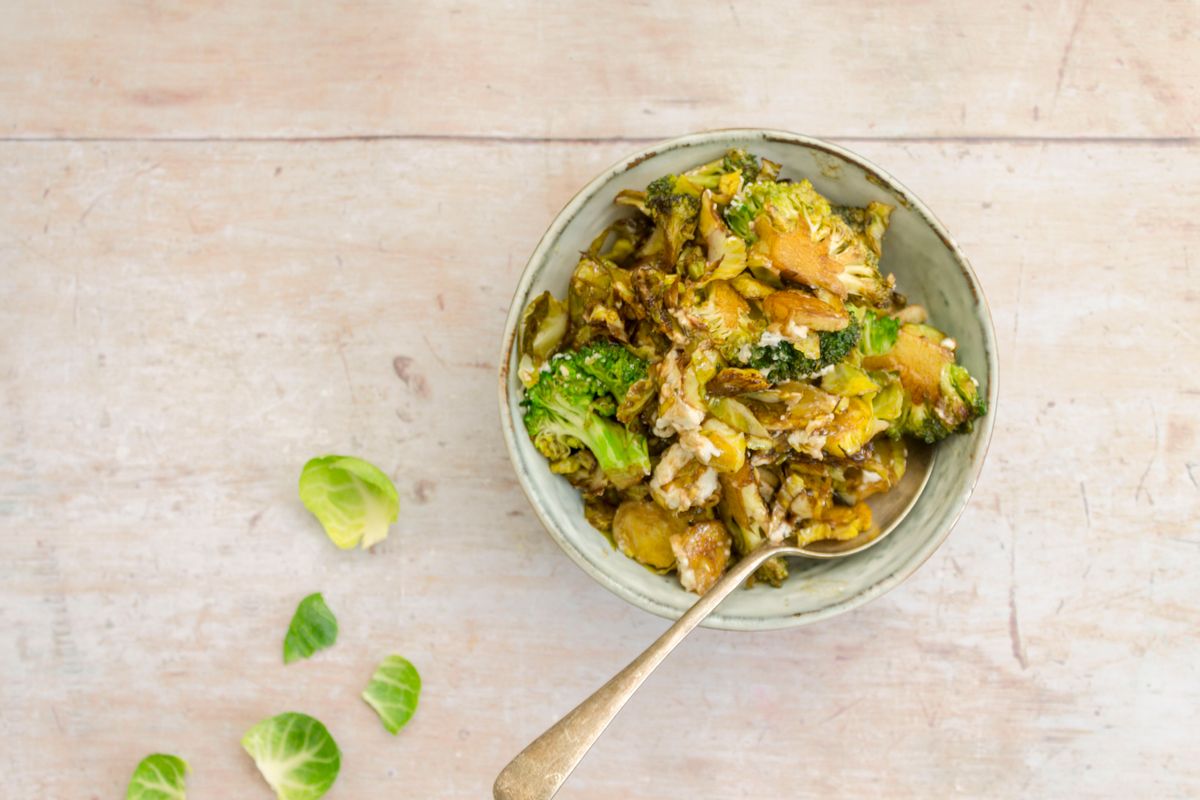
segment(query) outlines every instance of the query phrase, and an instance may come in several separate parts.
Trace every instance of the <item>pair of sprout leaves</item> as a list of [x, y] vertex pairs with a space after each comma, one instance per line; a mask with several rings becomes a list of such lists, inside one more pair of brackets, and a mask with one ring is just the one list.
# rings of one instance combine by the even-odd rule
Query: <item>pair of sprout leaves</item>
[[[303, 469], [300, 481], [300, 496], [306, 507], [320, 520], [329, 538], [340, 548], [347, 549], [361, 543], [364, 549], [384, 539], [398, 515], [399, 499], [395, 487], [383, 472], [361, 459], [344, 456], [327, 456], [310, 460]], [[242, 739], [242, 744], [280, 800], [317, 800], [329, 790], [340, 771], [341, 752], [327, 728], [313, 717], [294, 711], [267, 718], [250, 729]], [[394, 735], [410, 720], [416, 709], [422, 683], [418, 671], [408, 660], [392, 654], [378, 667], [361, 696], [378, 714], [385, 728]], [[284, 664], [305, 658], [336, 643], [338, 622], [319, 592], [300, 601], [283, 641]], [[127, 791], [126, 800], [184, 800], [188, 765], [181, 757], [167, 754], [151, 754], [136, 766]]]

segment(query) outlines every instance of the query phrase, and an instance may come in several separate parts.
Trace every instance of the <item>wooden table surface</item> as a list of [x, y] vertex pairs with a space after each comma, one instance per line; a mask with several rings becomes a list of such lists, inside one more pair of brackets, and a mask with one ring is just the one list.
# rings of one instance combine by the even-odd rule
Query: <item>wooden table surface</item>
[[[768, 126], [828, 137], [886, 166], [936, 210], [972, 259], [996, 315], [1002, 388], [991, 455], [971, 504], [948, 543], [905, 585], [866, 608], [808, 629], [758, 634], [698, 631], [652, 678], [570, 780], [562, 798], [1193, 797], [1200, 795], [1200, 421], [1200, 46], [1200, 5], [1193, 2], [643, 3], [7, 2], [0, 32], [0, 757], [5, 798], [117, 798], [142, 755], [166, 750], [190, 761], [189, 798], [270, 797], [238, 741], [249, 725], [281, 710], [306, 710], [329, 725], [345, 755], [331, 798], [480, 798], [514, 752], [627, 661], [666, 626], [598, 587], [557, 549], [526, 506], [501, 442], [493, 387], [502, 321], [525, 259], [554, 214], [593, 174], [644, 142], [711, 127]], [[389, 540], [369, 553], [336, 551], [297, 500], [295, 482], [305, 459], [325, 451], [359, 454], [382, 466], [398, 484], [403, 510]], [[357, 696], [379, 659], [395, 651], [417, 663], [426, 685], [415, 720], [393, 739]], [[298, 599], [320, 589], [342, 622], [339, 644], [309, 661], [282, 666], [279, 641]]]

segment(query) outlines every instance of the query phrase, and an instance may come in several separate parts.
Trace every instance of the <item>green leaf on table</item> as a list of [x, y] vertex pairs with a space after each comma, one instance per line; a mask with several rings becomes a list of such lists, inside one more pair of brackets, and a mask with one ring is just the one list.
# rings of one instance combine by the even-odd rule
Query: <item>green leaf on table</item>
[[390, 733], [395, 734], [408, 722], [416, 710], [421, 687], [421, 679], [416, 669], [408, 660], [396, 655], [387, 657], [375, 672], [369, 684], [362, 694], [363, 699], [376, 711], [384, 726]]
[[304, 465], [299, 482], [299, 495], [306, 508], [316, 516], [335, 545], [342, 549], [352, 548], [361, 543], [362, 548], [368, 548], [386, 538], [390, 524], [397, 520], [399, 508], [399, 497], [394, 485], [385, 473], [362, 459], [349, 456], [329, 455], [312, 459]]
[[264, 720], [249, 730], [242, 739], [242, 746], [252, 758], [266, 781], [276, 793], [278, 800], [317, 800], [330, 789], [340, 771], [340, 750], [324, 725], [316, 719], [302, 713], [288, 712]]
[[330, 647], [336, 642], [338, 631], [337, 620], [326, 604], [321, 593], [314, 593], [301, 600], [291, 621], [283, 643], [283, 654], [285, 665], [298, 659], [311, 657], [316, 651]]
[[167, 754], [153, 754], [143, 758], [134, 771], [126, 792], [126, 800], [185, 800], [185, 776], [188, 770], [188, 765], [184, 760], [176, 756]]

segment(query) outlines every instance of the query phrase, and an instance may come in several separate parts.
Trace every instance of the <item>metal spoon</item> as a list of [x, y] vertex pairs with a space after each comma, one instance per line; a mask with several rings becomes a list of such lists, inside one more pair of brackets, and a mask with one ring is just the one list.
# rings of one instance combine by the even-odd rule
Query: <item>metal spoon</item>
[[870, 503], [879, 531], [842, 542], [817, 542], [804, 546], [766, 545], [743, 557], [706, 593], [702, 596], [664, 633], [638, 657], [519, 753], [499, 774], [493, 789], [495, 800], [548, 800], [553, 797], [606, 727], [645, 680], [670, 652], [736, 588], [744, 583], [762, 563], [776, 556], [791, 556], [826, 560], [850, 556], [876, 545], [895, 529], [912, 508], [929, 478], [933, 461], [933, 451], [927, 447], [910, 446], [905, 477], [889, 491], [875, 496]]

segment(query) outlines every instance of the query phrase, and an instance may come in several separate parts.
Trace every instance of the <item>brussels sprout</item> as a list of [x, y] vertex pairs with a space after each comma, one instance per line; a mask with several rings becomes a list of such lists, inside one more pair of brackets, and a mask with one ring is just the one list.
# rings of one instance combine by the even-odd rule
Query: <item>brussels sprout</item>
[[686, 527], [682, 519], [651, 501], [626, 501], [617, 508], [612, 523], [613, 539], [624, 554], [657, 571], [667, 571], [675, 566], [675, 557], [670, 542], [671, 535], [683, 533]]
[[770, 388], [770, 384], [766, 377], [759, 370], [747, 368], [726, 368], [719, 371], [705, 387], [711, 403], [711, 397], [725, 397], [766, 390]]
[[611, 539], [613, 522], [616, 509], [614, 505], [596, 497], [584, 497], [584, 516], [590, 525]]
[[142, 759], [135, 769], [126, 792], [126, 800], [185, 800], [185, 777], [189, 767], [184, 760], [176, 756], [167, 754], [152, 754]]
[[794, 290], [785, 290], [772, 293], [762, 301], [763, 309], [769, 320], [786, 332], [793, 328], [805, 328], [815, 331], [840, 331], [851, 323], [847, 312], [805, 293]]
[[649, 320], [660, 334], [677, 343], [684, 343], [687, 338], [680, 329], [677, 321], [671, 314], [671, 303], [669, 298], [673, 291], [678, 291], [673, 285], [678, 276], [668, 276], [651, 266], [643, 265], [632, 270], [631, 277], [632, 288], [641, 316]]
[[632, 384], [620, 400], [616, 412], [616, 418], [624, 424], [628, 425], [633, 422], [657, 392], [658, 386], [656, 379], [652, 373]]
[[763, 299], [778, 289], [747, 274], [743, 273], [730, 281], [731, 285], [739, 294], [748, 299]]
[[304, 465], [299, 483], [299, 495], [306, 508], [320, 521], [331, 541], [340, 549], [348, 549], [360, 544], [365, 550], [386, 538], [390, 524], [397, 520], [399, 508], [399, 496], [392, 482], [381, 470], [361, 459], [348, 456], [329, 455], [312, 459]]
[[387, 731], [394, 735], [410, 720], [417, 708], [421, 687], [420, 675], [414, 666], [406, 659], [397, 655], [389, 655], [377, 668], [368, 685], [361, 695], [364, 701], [375, 710]]
[[628, 207], [636, 209], [646, 216], [649, 217], [649, 211], [646, 206], [647, 193], [643, 190], [624, 189], [618, 192], [614, 198], [614, 204]]
[[645, 216], [632, 216], [617, 220], [595, 238], [589, 247], [588, 254], [597, 258], [611, 262], [622, 267], [627, 266], [649, 235], [651, 227]]
[[316, 651], [330, 647], [336, 642], [338, 631], [337, 620], [319, 592], [307, 596], [301, 600], [292, 618], [283, 643], [283, 657], [285, 665], [298, 659], [311, 657]]
[[798, 229], [784, 234], [777, 230], [765, 214], [755, 223], [754, 230], [759, 238], [759, 250], [766, 253], [772, 265], [776, 267], [783, 278], [809, 286], [823, 288], [843, 298], [848, 295], [846, 288], [839, 279], [840, 265], [830, 257], [825, 244], [813, 240], [807, 229]]
[[839, 363], [828, 373], [821, 377], [821, 388], [825, 391], [845, 397], [855, 397], [879, 391], [880, 387], [864, 370], [846, 363]]
[[887, 427], [887, 423], [881, 423], [875, 420], [870, 402], [859, 397], [842, 399], [831, 423], [825, 426], [825, 437], [824, 450], [832, 455], [845, 457], [858, 453], [868, 441]]
[[730, 280], [740, 275], [747, 268], [747, 250], [745, 241], [729, 232], [714, 207], [711, 192], [705, 191], [701, 198], [701, 209], [699, 217], [699, 231], [706, 244], [708, 268], [701, 279], [701, 283], [706, 283], [716, 280]]
[[771, 434], [750, 409], [744, 404], [730, 397], [709, 398], [709, 409], [713, 416], [736, 430], [743, 432], [753, 439], [756, 438], [770, 440]]
[[552, 473], [562, 475], [574, 486], [587, 496], [599, 495], [609, 488], [610, 483], [597, 461], [590, 451], [586, 449], [571, 450], [562, 457], [550, 462], [549, 467]]
[[879, 390], [871, 399], [873, 413], [876, 418], [890, 423], [900, 418], [904, 407], [904, 393], [900, 380], [890, 373], [876, 371], [869, 374], [872, 380], [880, 386]]
[[802, 546], [817, 541], [826, 540], [849, 541], [872, 529], [872, 517], [869, 507], [864, 503], [859, 503], [851, 507], [843, 506], [832, 506], [819, 518], [806, 521], [799, 526], [796, 531], [797, 543]]
[[836, 495], [842, 502], [853, 504], [864, 500], [873, 495], [888, 491], [900, 481], [906, 470], [906, 445], [902, 439], [876, 438], [859, 453], [852, 462], [832, 465], [830, 470]]
[[731, 537], [722, 523], [715, 521], [706, 521], [692, 525], [683, 533], [675, 534], [670, 537], [670, 545], [676, 561], [680, 581], [684, 588], [697, 594], [705, 594], [725, 572], [731, 555]]
[[520, 347], [522, 356], [520, 374], [523, 383], [527, 386], [531, 385], [536, 378], [533, 373], [559, 348], [566, 334], [568, 325], [568, 317], [566, 305], [554, 298], [550, 292], [544, 292], [528, 304], [522, 316]]
[[769, 521], [769, 512], [761, 494], [753, 469], [747, 462], [738, 471], [719, 475], [722, 488], [721, 515], [735, 535], [734, 540], [739, 554], [744, 555], [758, 547], [763, 540]]
[[619, 302], [627, 296], [632, 297], [631, 279], [627, 272], [611, 263], [585, 253], [578, 262], [570, 280], [568, 291], [567, 306], [573, 346], [579, 347], [592, 339], [598, 331], [618, 341], [625, 341], [627, 337], [625, 322], [618, 309]]
[[960, 430], [969, 430], [973, 421], [986, 412], [986, 402], [979, 393], [977, 383], [964, 368], [954, 362], [954, 350], [946, 346], [941, 331], [922, 324], [905, 324], [900, 329], [894, 346], [885, 354], [863, 358], [863, 366], [868, 369], [884, 370], [897, 373], [904, 392], [904, 410], [892, 427], [893, 434], [908, 434], [932, 443]]
[[727, 281], [717, 280], [708, 284], [703, 290], [688, 292], [687, 310], [702, 322], [710, 338], [726, 356], [730, 356], [756, 339], [761, 329], [761, 325], [756, 324], [747, 301], [733, 289]]
[[790, 525], [825, 514], [833, 506], [833, 482], [830, 470], [820, 464], [802, 461], [793, 461], [788, 464], [782, 477], [782, 482], [773, 499], [772, 515], [773, 523], [771, 533], [773, 539], [781, 538], [774, 528], [781, 522], [787, 521]]
[[745, 462], [746, 440], [744, 434], [716, 418], [710, 416], [702, 424], [700, 433], [718, 452], [710, 457], [706, 463], [719, 472], [734, 472], [740, 469]]
[[302, 713], [288, 712], [262, 721], [249, 730], [242, 739], [242, 746], [255, 762], [264, 779], [276, 793], [278, 800], [317, 800], [331, 788], [340, 770], [340, 750], [324, 725], [316, 719]]

